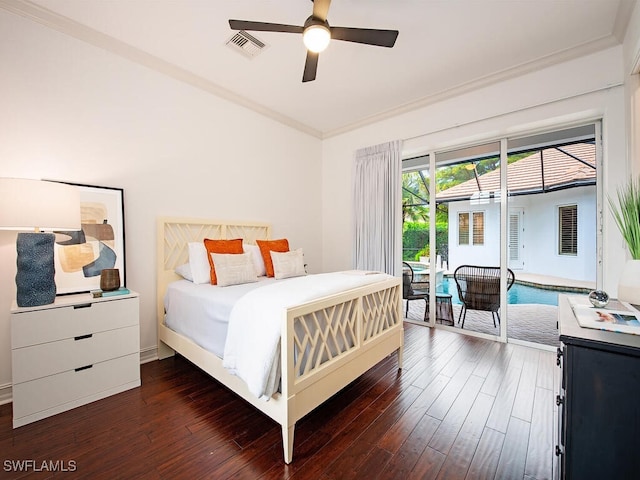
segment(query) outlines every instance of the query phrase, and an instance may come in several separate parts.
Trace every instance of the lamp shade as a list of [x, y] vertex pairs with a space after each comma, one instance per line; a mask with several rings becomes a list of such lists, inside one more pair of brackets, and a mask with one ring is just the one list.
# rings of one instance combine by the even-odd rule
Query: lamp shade
[[0, 229], [7, 230], [30, 231], [81, 230], [80, 193], [76, 186], [62, 183], [29, 179], [7, 178], [0, 178]]

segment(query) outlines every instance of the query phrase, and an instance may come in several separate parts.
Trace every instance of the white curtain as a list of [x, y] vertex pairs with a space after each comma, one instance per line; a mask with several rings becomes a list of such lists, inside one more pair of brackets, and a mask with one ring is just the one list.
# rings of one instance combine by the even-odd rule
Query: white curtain
[[402, 169], [401, 158], [402, 141], [395, 141], [358, 150], [354, 162], [353, 183], [354, 239], [354, 269], [382, 271], [394, 275], [400, 275], [401, 271], [400, 263], [402, 243], [401, 220], [402, 211], [401, 204]]

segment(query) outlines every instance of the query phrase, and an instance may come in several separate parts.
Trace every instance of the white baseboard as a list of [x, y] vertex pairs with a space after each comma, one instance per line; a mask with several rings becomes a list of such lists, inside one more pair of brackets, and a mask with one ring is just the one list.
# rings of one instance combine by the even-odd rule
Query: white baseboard
[[157, 348], [158, 347], [154, 346], [153, 347], [149, 347], [143, 350], [141, 350], [140, 355], [140, 363], [143, 364], [153, 361], [158, 360]]
[[12, 384], [6, 384], [0, 386], [0, 405], [6, 404], [12, 402]]

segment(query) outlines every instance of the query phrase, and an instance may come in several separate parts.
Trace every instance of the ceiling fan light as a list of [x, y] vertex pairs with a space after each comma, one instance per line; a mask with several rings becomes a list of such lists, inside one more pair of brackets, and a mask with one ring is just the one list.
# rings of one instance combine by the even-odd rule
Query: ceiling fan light
[[318, 53], [326, 49], [330, 41], [331, 37], [330, 30], [323, 25], [310, 25], [304, 30], [303, 37], [303, 41], [307, 49], [313, 52]]

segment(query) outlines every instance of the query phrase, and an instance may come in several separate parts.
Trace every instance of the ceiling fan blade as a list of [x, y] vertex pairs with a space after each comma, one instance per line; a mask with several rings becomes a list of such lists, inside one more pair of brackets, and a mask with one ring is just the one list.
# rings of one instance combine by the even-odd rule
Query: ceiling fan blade
[[303, 33], [305, 27], [299, 26], [252, 21], [236, 20], [229, 19], [229, 23], [231, 30], [260, 31], [274, 32], [295, 33]]
[[313, 0], [314, 5], [313, 6], [313, 16], [323, 21], [326, 21], [331, 0]]
[[332, 39], [352, 42], [385, 47], [393, 47], [399, 32], [395, 30], [363, 29], [365, 28], [335, 27], [330, 27]]
[[318, 53], [307, 51], [307, 53], [302, 81], [303, 82], [307, 82], [315, 80], [319, 55]]

